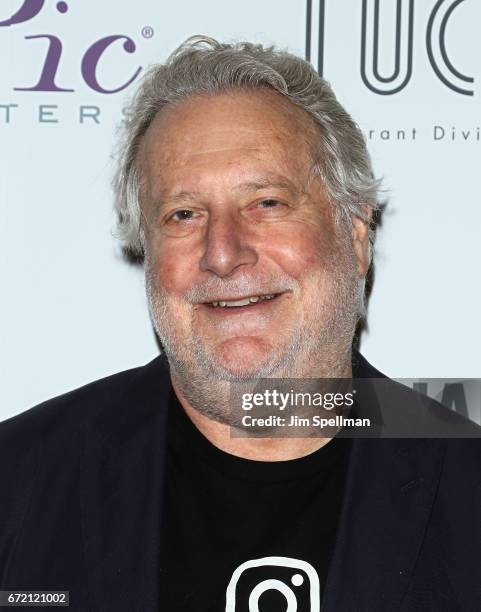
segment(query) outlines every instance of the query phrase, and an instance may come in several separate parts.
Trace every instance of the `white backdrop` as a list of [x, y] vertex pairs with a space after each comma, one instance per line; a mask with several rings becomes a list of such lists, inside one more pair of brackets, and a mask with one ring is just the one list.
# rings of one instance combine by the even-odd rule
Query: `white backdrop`
[[[481, 172], [481, 45], [480, 41], [481, 3], [477, 0], [401, 0], [399, 75], [389, 83], [395, 64], [396, 0], [380, 0], [379, 78], [373, 74], [374, 0], [242, 0], [179, 0], [175, 2], [98, 0], [2, 0], [0, 7], [0, 114], [1, 296], [0, 421], [45, 399], [106, 375], [144, 363], [158, 353], [148, 316], [141, 271], [124, 263], [112, 234], [111, 155], [122, 107], [140, 78], [114, 94], [96, 91], [122, 88], [137, 71], [165, 58], [185, 37], [199, 32], [225, 40], [243, 39], [276, 44], [304, 56], [307, 48], [316, 66], [320, 54], [323, 73], [367, 136], [375, 168], [388, 190], [389, 206], [377, 243], [376, 278], [369, 311], [369, 329], [362, 339], [362, 351], [373, 364], [393, 377], [480, 377], [480, 279], [479, 234], [481, 226], [479, 179]], [[112, 39], [97, 63], [95, 86], [92, 66], [81, 68], [109, 35], [129, 37]], [[413, 8], [412, 73], [408, 73], [409, 8]], [[366, 53], [364, 77], [360, 59], [364, 30]], [[310, 37], [305, 30], [308, 13], [311, 17]], [[363, 5], [367, 12], [363, 31]]]

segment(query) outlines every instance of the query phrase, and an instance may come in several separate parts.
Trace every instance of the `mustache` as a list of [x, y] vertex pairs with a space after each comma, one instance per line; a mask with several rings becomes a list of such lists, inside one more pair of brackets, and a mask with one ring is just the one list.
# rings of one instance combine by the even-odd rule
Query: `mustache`
[[192, 286], [186, 293], [184, 297], [189, 302], [194, 304], [199, 303], [211, 302], [220, 297], [229, 296], [232, 298], [238, 298], [250, 295], [273, 294], [296, 290], [299, 285], [298, 281], [287, 275], [276, 275], [270, 274], [268, 275], [244, 276], [233, 279], [223, 279], [216, 277], [209, 278]]

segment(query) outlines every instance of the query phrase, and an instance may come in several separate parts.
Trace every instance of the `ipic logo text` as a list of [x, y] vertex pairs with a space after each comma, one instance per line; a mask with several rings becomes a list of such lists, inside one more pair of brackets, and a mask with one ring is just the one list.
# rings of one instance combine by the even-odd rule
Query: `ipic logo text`
[[[108, 88], [100, 82], [97, 73], [99, 63], [106, 50], [115, 46], [122, 53], [133, 54], [136, 50], [136, 43], [130, 36], [123, 34], [110, 34], [93, 41], [81, 55], [79, 69], [80, 75], [87, 86], [93, 91], [103, 94], [113, 94], [124, 90], [132, 84], [142, 71], [142, 66], [138, 67], [115, 87]], [[64, 46], [62, 39], [58, 34], [48, 33], [33, 33], [24, 37], [28, 41], [41, 41], [47, 44], [45, 55], [37, 81], [34, 85], [26, 86], [15, 86], [14, 91], [47, 92], [74, 92], [75, 90], [70, 83], [59, 83], [57, 75], [63, 54]], [[54, 4], [45, 0], [24, 0], [17, 10], [11, 15], [5, 18], [0, 14], [0, 28], [13, 27], [28, 22], [35, 23], [35, 19], [43, 10], [55, 10], [62, 15], [67, 15], [69, 11], [69, 4], [63, 0]], [[149, 36], [142, 34], [145, 38], [150, 38], [153, 34], [153, 29], [148, 28]], [[147, 32], [147, 26], [143, 29]]]

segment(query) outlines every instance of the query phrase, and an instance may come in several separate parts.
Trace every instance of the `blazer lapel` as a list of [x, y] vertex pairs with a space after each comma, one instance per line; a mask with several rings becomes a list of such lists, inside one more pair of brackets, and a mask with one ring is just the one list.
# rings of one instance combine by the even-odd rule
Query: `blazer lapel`
[[445, 447], [441, 440], [412, 439], [408, 440], [383, 439], [365, 440], [353, 440], [352, 452], [338, 534], [322, 604], [322, 612], [354, 611], [359, 612], [378, 610], [385, 612], [400, 610], [400, 602], [407, 589], [428, 521], [441, 471]]
[[158, 358], [138, 371], [120, 397], [107, 398], [92, 429], [86, 430], [81, 475], [81, 499], [84, 551], [88, 577], [88, 585], [92, 609], [96, 611], [122, 610], [147, 612], [159, 610], [159, 597], [160, 553], [159, 548], [164, 466], [166, 417], [169, 388], [168, 369], [162, 359]]

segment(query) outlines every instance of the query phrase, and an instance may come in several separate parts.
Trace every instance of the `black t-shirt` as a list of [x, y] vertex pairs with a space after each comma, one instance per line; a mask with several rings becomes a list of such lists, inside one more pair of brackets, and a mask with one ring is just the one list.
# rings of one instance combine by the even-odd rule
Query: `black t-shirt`
[[246, 611], [273, 612], [315, 610], [321, 599], [333, 548], [342, 499], [351, 440], [336, 438], [309, 456], [287, 461], [265, 462], [239, 458], [217, 449], [195, 428], [172, 391], [169, 405], [167, 465], [162, 531], [161, 611], [184, 612]]

